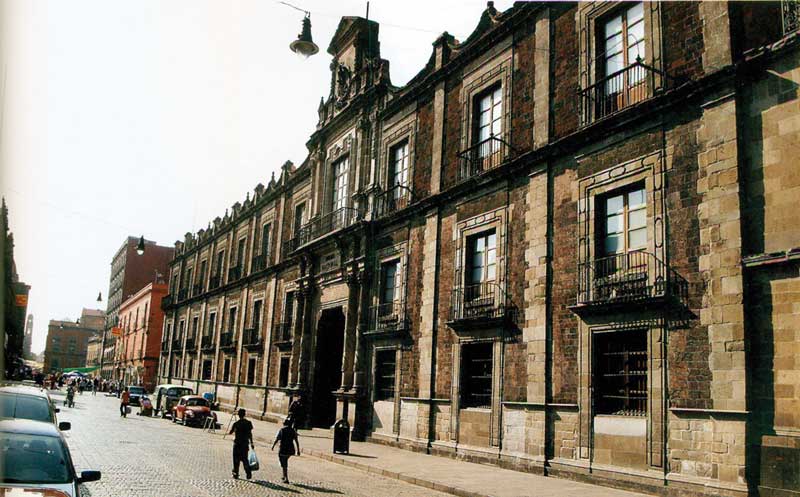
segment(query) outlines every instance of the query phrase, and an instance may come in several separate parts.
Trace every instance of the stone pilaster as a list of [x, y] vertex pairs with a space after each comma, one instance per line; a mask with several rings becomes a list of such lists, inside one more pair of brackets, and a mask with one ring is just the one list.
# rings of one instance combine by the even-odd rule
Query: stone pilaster
[[551, 41], [549, 8], [543, 8], [537, 17], [535, 29], [534, 76], [534, 118], [533, 141], [535, 149], [545, 145], [549, 142], [550, 96], [550, 49]]
[[[548, 400], [547, 394], [547, 299], [548, 255], [548, 175], [546, 170], [534, 174], [530, 177], [526, 202], [528, 208], [525, 213], [525, 237], [528, 242], [528, 246], [525, 252], [525, 260], [526, 264], [525, 279], [528, 283], [524, 293], [524, 318], [523, 339], [527, 347], [527, 403], [545, 404]], [[530, 428], [537, 432], [528, 434], [529, 444], [528, 450], [535, 456], [545, 456], [545, 424], [543, 419]]]
[[353, 385], [354, 364], [356, 344], [356, 336], [358, 332], [358, 312], [360, 292], [360, 286], [357, 274], [352, 273], [347, 276], [348, 294], [348, 300], [346, 312], [345, 327], [344, 346], [342, 362], [342, 376], [340, 386], [340, 390], [349, 390]]
[[729, 6], [727, 1], [704, 1], [699, 3], [700, 16], [703, 24], [703, 37], [704, 49], [702, 55], [703, 69], [708, 75], [732, 64]]

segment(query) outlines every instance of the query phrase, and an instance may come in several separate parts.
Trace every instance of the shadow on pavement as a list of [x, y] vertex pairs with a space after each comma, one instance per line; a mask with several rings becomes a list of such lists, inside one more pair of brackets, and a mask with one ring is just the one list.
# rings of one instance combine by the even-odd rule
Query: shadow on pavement
[[262, 480], [250, 480], [251, 483], [264, 487], [285, 492], [294, 493], [300, 493], [296, 490], [283, 486], [272, 483], [268, 481]]
[[325, 493], [338, 494], [342, 494], [342, 492], [336, 490], [330, 489], [323, 487], [318, 487], [310, 485], [295, 483], [294, 486], [313, 491], [318, 492]]

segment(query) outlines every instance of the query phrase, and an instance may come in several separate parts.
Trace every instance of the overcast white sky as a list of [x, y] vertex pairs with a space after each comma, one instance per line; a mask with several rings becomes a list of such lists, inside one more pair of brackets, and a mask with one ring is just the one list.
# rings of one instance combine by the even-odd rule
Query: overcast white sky
[[[3, 121], [0, 146], [0, 190], [9, 206], [19, 277], [32, 286], [28, 311], [34, 315], [34, 352], [43, 350], [48, 319], [77, 318], [83, 307], [105, 307], [111, 258], [127, 235], [143, 236], [169, 246], [186, 232], [198, 230], [270, 176], [287, 158], [298, 164], [305, 158], [305, 142], [316, 126], [319, 98], [328, 94], [330, 56], [325, 51], [341, 15], [364, 15], [366, 1], [298, 0], [294, 3], [312, 12], [312, 31], [321, 53], [305, 61], [287, 50], [300, 29], [302, 14], [272, 0], [0, 0], [0, 52], [5, 83], [2, 98]], [[424, 66], [438, 33], [446, 30], [462, 40], [473, 30], [487, 2], [476, 0], [397, 1], [371, 0], [369, 17], [381, 23], [381, 56], [390, 60], [393, 84], [403, 85]], [[498, 9], [510, 8], [512, 0], [495, 2]], [[95, 301], [99, 290], [104, 294], [102, 305]]]

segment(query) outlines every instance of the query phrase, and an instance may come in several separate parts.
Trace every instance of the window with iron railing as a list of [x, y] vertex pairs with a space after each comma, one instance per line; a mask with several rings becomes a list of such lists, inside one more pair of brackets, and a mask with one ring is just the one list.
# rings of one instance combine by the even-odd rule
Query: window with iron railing
[[393, 400], [395, 396], [396, 362], [396, 350], [376, 350], [375, 355], [375, 390], [374, 395], [376, 401]]
[[596, 44], [597, 53], [595, 57], [592, 72], [594, 81], [580, 92], [582, 101], [584, 125], [617, 112], [654, 96], [656, 88], [661, 89], [660, 77], [667, 77], [662, 71], [648, 64], [646, 25], [644, 13], [644, 3], [623, 3], [621, 7], [597, 23]]
[[800, 30], [800, 0], [781, 0], [782, 11], [783, 33], [786, 35]]
[[248, 359], [247, 373], [246, 382], [247, 385], [253, 385], [255, 382], [257, 366], [257, 359], [252, 357]]
[[387, 189], [395, 189], [395, 196], [400, 196], [403, 187], [407, 188], [409, 185], [409, 144], [407, 139], [393, 146], [390, 150], [390, 160], [388, 174]]
[[515, 151], [506, 140], [503, 128], [504, 110], [502, 85], [498, 84], [476, 96], [472, 105], [472, 121], [470, 147], [459, 153], [459, 166], [457, 180], [462, 181], [481, 174], [486, 171], [498, 167], [509, 159], [513, 157]]
[[642, 329], [621, 331], [594, 333], [594, 372], [593, 376], [594, 414], [603, 414], [633, 416], [644, 416], [647, 412], [647, 377], [648, 373], [647, 354], [647, 331]]
[[212, 360], [204, 360], [202, 364], [202, 374], [201, 376], [202, 380], [208, 381], [212, 379], [212, 368], [213, 364]]
[[493, 356], [493, 342], [480, 342], [476, 343], [466, 344], [461, 347], [461, 383], [460, 387], [461, 393], [460, 399], [462, 408], [491, 408]]

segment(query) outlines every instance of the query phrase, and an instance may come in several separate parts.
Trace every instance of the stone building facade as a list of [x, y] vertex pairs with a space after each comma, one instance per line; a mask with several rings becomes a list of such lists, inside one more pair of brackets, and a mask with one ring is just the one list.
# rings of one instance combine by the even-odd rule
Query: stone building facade
[[161, 343], [164, 314], [160, 302], [167, 293], [167, 285], [163, 283], [149, 283], [121, 304], [118, 311], [120, 334], [115, 341], [115, 354], [113, 379], [120, 380], [127, 385], [143, 385], [150, 391], [155, 385]]
[[354, 17], [343, 17], [327, 51], [332, 57], [330, 95], [319, 104], [319, 122], [308, 142], [309, 155], [298, 168], [288, 161], [279, 174], [198, 233], [187, 233], [171, 262], [159, 378], [215, 393], [225, 408], [245, 407], [254, 415], [279, 420], [297, 395], [306, 395], [306, 423], [327, 428], [337, 419], [348, 418], [355, 437], [522, 470], [671, 495], [797, 495], [800, 490], [800, 365], [797, 361], [800, 230], [793, 213], [800, 183], [796, 161], [800, 134], [798, 2], [733, 3], [719, 2], [520, 2], [501, 13], [489, 2], [474, 32], [461, 43], [446, 33], [435, 40], [428, 64], [403, 88], [391, 85], [387, 61], [380, 58], [377, 23]]

